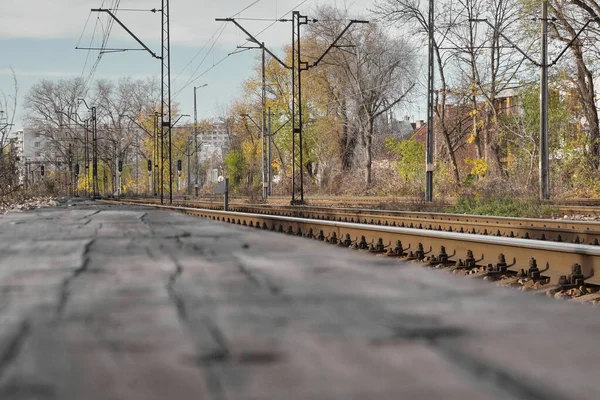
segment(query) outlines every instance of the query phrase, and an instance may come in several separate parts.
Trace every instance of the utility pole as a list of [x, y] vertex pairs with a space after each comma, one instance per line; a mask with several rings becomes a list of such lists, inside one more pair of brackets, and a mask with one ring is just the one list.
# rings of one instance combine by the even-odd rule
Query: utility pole
[[548, 0], [543, 0], [541, 12], [541, 62], [537, 62], [486, 19], [470, 19], [474, 22], [484, 22], [503, 38], [532, 64], [540, 68], [540, 141], [539, 145], [540, 149], [539, 170], [540, 194], [540, 200], [548, 200], [550, 197], [549, 186], [549, 157], [548, 134], [548, 73], [549, 67], [556, 65], [569, 48], [576, 42], [581, 34], [594, 19], [589, 19], [552, 62], [548, 62]]
[[[292, 122], [292, 192], [291, 205], [304, 204], [303, 175], [303, 139], [302, 135], [303, 131], [302, 104], [302, 85], [301, 72], [308, 69], [308, 64], [301, 59], [301, 38], [300, 29], [301, 25], [309, 24], [307, 16], [300, 15], [299, 11], [293, 11], [292, 22]], [[297, 180], [299, 180], [299, 188], [297, 188]], [[299, 179], [297, 179], [297, 171], [298, 169]], [[299, 191], [299, 200], [296, 196]]]
[[[311, 64], [302, 60], [301, 45], [301, 26], [310, 22], [317, 23], [315, 19], [309, 20], [307, 16], [301, 15], [298, 11], [294, 11], [292, 21], [292, 121], [292, 195], [291, 204], [304, 204], [304, 181], [303, 144], [303, 119], [302, 86], [302, 71], [308, 70], [317, 66], [333, 48], [339, 47], [338, 43], [348, 30], [355, 24], [365, 24], [369, 21], [357, 20], [351, 20], [325, 51], [320, 55], [316, 61]], [[299, 174], [299, 183], [296, 182], [296, 174]], [[299, 191], [299, 198], [295, 197]], [[296, 145], [296, 136], [299, 138]]]
[[434, 0], [429, 0], [428, 31], [428, 105], [427, 122], [426, 153], [426, 202], [433, 202], [433, 180], [434, 162], [433, 158], [434, 148]]
[[139, 196], [139, 131], [140, 130], [136, 129], [136, 196]]
[[93, 194], [93, 198], [96, 199], [99, 195], [98, 169], [98, 159], [97, 136], [97, 121], [96, 108], [94, 105], [92, 108], [92, 171], [92, 178]]
[[117, 145], [117, 141], [115, 138], [114, 143], [114, 149], [115, 169], [115, 190], [117, 197], [119, 196], [120, 192], [120, 180], [119, 161], [119, 157]]
[[272, 155], [271, 151], [272, 139], [272, 134], [271, 113], [271, 109], [269, 106], [268, 111], [268, 152], [267, 150], [268, 155], [267, 160], [268, 158], [268, 169], [267, 167], [268, 175], [268, 195], [271, 196], [272, 194]]
[[74, 178], [72, 158], [73, 151], [73, 147], [71, 143], [69, 143], [68, 146], [67, 158], [70, 177], [70, 185], [69, 192], [72, 197], [75, 195], [74, 190]]
[[[164, 138], [166, 133], [169, 138], [169, 173], [170, 192], [169, 196], [172, 204], [172, 164], [171, 159], [172, 155], [171, 128], [171, 99], [170, 48], [170, 25], [169, 0], [162, 0], [162, 10], [153, 9], [148, 11], [155, 13], [161, 11], [161, 55], [159, 56], [155, 53], [145, 44], [130, 30], [108, 9], [92, 9], [91, 12], [103, 12], [109, 15], [134, 39], [154, 58], [161, 60], [161, 99], [160, 153], [161, 157], [160, 170], [160, 182], [161, 204], [164, 204]], [[113, 49], [113, 51], [125, 51], [131, 49]], [[158, 155], [158, 146], [156, 155]]]
[[[337, 44], [340, 39], [350, 28], [353, 24], [360, 23], [368, 23], [368, 21], [352, 20], [315, 62], [309, 65], [308, 62], [302, 61], [301, 55], [300, 28], [301, 26], [309, 23], [308, 17], [302, 15], [297, 11], [293, 11], [293, 16], [292, 20], [279, 20], [282, 22], [292, 22], [292, 64], [290, 67], [280, 59], [260, 42], [233, 18], [217, 18], [216, 21], [225, 21], [233, 23], [248, 36], [248, 40], [261, 46], [263, 50], [267, 53], [286, 69], [291, 69], [292, 73], [292, 177], [292, 185], [291, 204], [304, 204], [303, 170], [303, 145], [302, 130], [303, 126], [302, 107], [302, 91], [301, 72], [317, 66], [323, 59]], [[314, 19], [309, 21], [311, 22], [318, 22]], [[300, 178], [295, 177], [298, 173]]]
[[187, 144], [186, 148], [187, 164], [187, 191], [186, 191], [188, 196], [191, 195], [191, 163], [192, 137], [188, 136]]
[[84, 170], [86, 177], [86, 197], [89, 196], [90, 183], [89, 164], [89, 153], [88, 146], [89, 124], [89, 120], [86, 119], [84, 124], [85, 128], [85, 137], [84, 160], [85, 166]]
[[540, 66], [541, 70], [540, 93], [540, 141], [539, 145], [540, 149], [540, 158], [539, 163], [540, 173], [539, 177], [540, 181], [540, 200], [547, 200], [550, 198], [549, 189], [549, 159], [548, 136], [548, 0], [542, 0], [541, 21], [541, 57]]
[[172, 205], [173, 177], [172, 154], [171, 110], [170, 59], [170, 29], [169, 0], [162, 0], [162, 16], [161, 20], [162, 24], [161, 40], [162, 44], [161, 49], [161, 95], [162, 99], [161, 108], [161, 198], [161, 204], [164, 204], [164, 186], [162, 181], [164, 178], [164, 142], [165, 134], [168, 134], [169, 144], [168, 154], [169, 166], [169, 201]]
[[263, 196], [263, 200], [267, 200], [269, 195], [268, 184], [267, 177], [268, 179], [268, 173], [267, 169], [268, 165], [266, 143], [267, 138], [266, 131], [266, 61], [266, 57], [265, 46], [264, 42], [261, 43], [262, 53], [262, 122], [261, 126], [262, 138], [262, 176]]
[[[195, 85], [194, 90], [194, 154], [194, 164], [195, 188], [199, 187], [198, 186], [198, 156], [196, 152], [197, 150], [197, 137], [198, 133], [197, 128], [198, 123], [197, 116], [197, 88]], [[188, 177], [188, 195], [191, 195], [191, 181]], [[189, 172], [189, 156], [188, 159], [188, 175], [192, 175]]]
[[159, 113], [155, 111], [154, 116], [154, 162], [155, 164], [153, 172], [154, 188], [154, 196], [158, 196], [158, 188], [162, 181], [160, 177], [159, 158], [159, 154], [161, 154], [161, 164], [162, 162], [162, 154], [159, 149], [159, 126], [158, 128], [159, 120]]

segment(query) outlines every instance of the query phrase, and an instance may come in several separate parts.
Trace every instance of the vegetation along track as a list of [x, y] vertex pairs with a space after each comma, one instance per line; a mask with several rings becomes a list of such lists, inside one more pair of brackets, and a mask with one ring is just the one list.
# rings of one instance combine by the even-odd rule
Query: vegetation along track
[[[304, 217], [274, 214], [283, 210], [247, 205], [244, 212], [235, 209], [227, 212], [216, 209], [189, 207], [180, 205], [166, 206], [145, 201], [146, 205], [164, 209], [177, 211], [219, 221], [310, 238], [335, 245], [354, 248], [384, 255], [422, 261], [437, 266], [443, 265], [456, 270], [490, 277], [516, 274], [535, 282], [559, 285], [563, 288], [578, 287], [583, 282], [594, 285], [600, 285], [600, 277], [593, 274], [600, 269], [600, 247], [587, 244], [571, 243], [478, 234], [460, 233], [456, 226], [468, 223], [500, 227], [500, 220], [506, 225], [520, 221], [532, 228], [537, 227], [548, 236], [551, 229], [569, 231], [564, 221], [540, 220], [522, 220], [510, 221], [506, 218], [444, 215], [445, 221], [439, 214], [419, 213], [404, 213], [396, 218], [420, 218], [420, 226], [427, 218], [443, 228], [421, 229], [404, 226], [386, 224], [349, 222], [339, 221], [340, 215], [328, 220], [319, 217], [325, 210], [310, 212], [304, 207], [294, 207], [293, 213], [305, 213]], [[367, 221], [374, 210], [349, 210]], [[599, 231], [586, 230], [586, 238], [598, 237]], [[111, 203], [138, 205], [145, 202], [122, 201]], [[579, 224], [572, 221], [567, 221], [573, 230]], [[459, 217], [464, 217], [465, 221], [451, 221]], [[555, 222], [556, 227], [543, 226]], [[251, 212], [254, 207], [261, 212]], [[444, 231], [443, 226], [453, 227]]]

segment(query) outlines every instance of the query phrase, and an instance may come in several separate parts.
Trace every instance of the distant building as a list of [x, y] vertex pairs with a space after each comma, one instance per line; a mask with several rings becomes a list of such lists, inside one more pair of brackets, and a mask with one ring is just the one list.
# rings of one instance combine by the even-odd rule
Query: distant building
[[198, 140], [200, 148], [199, 159], [200, 162], [204, 162], [217, 160], [222, 161], [225, 153], [224, 149], [225, 149], [228, 143], [229, 135], [226, 124], [219, 122], [214, 122], [210, 125], [210, 129], [204, 128], [198, 135]]
[[39, 133], [23, 129], [9, 133], [9, 139], [12, 148], [16, 153], [18, 160], [19, 179], [21, 184], [25, 184], [25, 179], [32, 182], [39, 181], [40, 175], [41, 165], [45, 165], [46, 171], [50, 171], [53, 167], [49, 161], [56, 155], [51, 151], [51, 147], [47, 145], [48, 139]]

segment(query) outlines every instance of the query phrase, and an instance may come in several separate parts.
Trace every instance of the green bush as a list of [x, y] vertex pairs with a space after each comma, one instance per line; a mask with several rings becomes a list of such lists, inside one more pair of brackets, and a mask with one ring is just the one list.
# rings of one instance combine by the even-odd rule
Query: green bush
[[549, 217], [556, 214], [557, 210], [547, 205], [540, 204], [539, 201], [528, 199], [521, 199], [508, 195], [497, 195], [479, 198], [471, 195], [459, 198], [455, 206], [451, 207], [448, 211], [454, 213], [477, 215], [482, 215], [512, 217], [533, 218]]

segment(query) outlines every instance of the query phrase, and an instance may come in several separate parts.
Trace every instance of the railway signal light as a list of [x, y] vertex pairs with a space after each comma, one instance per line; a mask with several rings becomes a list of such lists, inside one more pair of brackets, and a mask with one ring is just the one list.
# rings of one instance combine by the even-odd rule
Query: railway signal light
[[178, 171], [182, 171], [182, 160], [177, 160], [177, 169]]
[[147, 162], [148, 167], [146, 168], [148, 168], [148, 172], [151, 172], [152, 170], [152, 161], [149, 159]]
[[41, 176], [44, 176], [45, 172], [45, 168], [44, 165], [41, 165], [40, 172]]
[[121, 172], [122, 172], [123, 164], [121, 160], [119, 160], [118, 163], [118, 171]]

